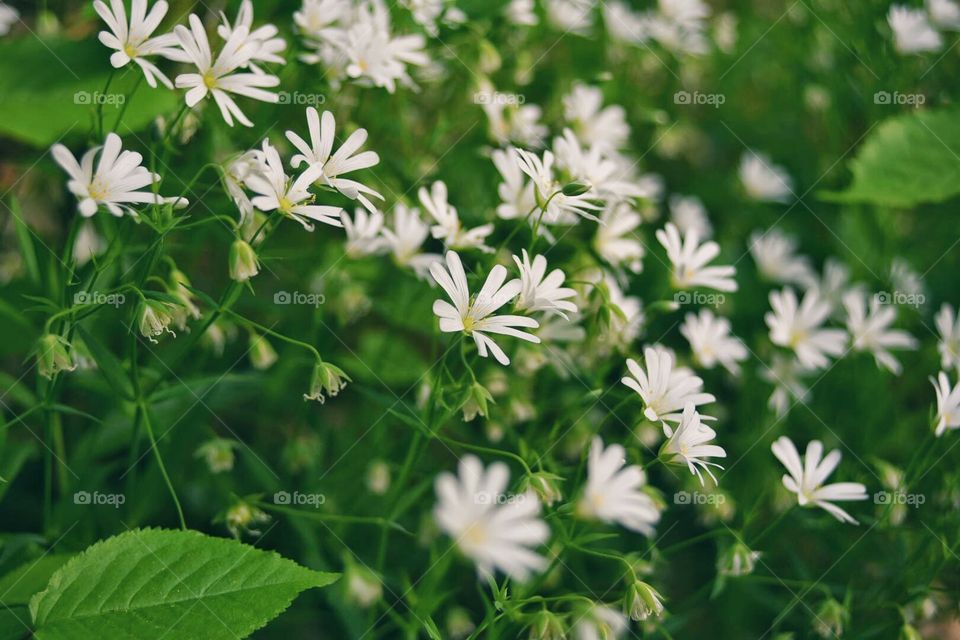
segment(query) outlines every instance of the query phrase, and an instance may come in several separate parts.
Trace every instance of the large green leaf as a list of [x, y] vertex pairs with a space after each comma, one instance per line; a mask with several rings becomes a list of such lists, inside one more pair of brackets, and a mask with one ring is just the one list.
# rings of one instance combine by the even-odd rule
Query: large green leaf
[[908, 207], [927, 202], [941, 202], [960, 193], [960, 109], [943, 109], [912, 113], [888, 119], [871, 132], [852, 162], [853, 183], [845, 192], [823, 194], [827, 199], [845, 202], [862, 202], [894, 207]]
[[126, 639], [139, 640], [162, 636], [172, 638], [236, 639], [247, 636], [283, 611], [300, 591], [333, 583], [339, 575], [312, 571], [278, 555], [231, 540], [206, 536], [197, 532], [146, 529], [130, 531], [95, 544], [54, 573], [46, 590], [35, 595], [29, 605], [38, 640]]
[[33, 595], [43, 590], [54, 572], [64, 565], [70, 558], [71, 554], [48, 554], [27, 562], [0, 578], [0, 603], [5, 607], [28, 604]]

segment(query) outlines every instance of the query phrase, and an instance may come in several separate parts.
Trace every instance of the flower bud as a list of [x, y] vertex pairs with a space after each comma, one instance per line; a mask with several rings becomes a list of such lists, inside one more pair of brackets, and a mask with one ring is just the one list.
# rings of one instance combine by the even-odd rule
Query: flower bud
[[923, 637], [917, 629], [908, 623], [905, 623], [901, 628], [899, 635], [899, 640], [923, 640]]
[[833, 638], [842, 637], [845, 624], [848, 618], [848, 613], [845, 606], [833, 598], [828, 598], [820, 607], [814, 617], [814, 631], [820, 636], [826, 638]]
[[139, 318], [139, 329], [142, 335], [152, 342], [157, 343], [156, 337], [166, 332], [176, 337], [176, 335], [169, 327], [174, 318], [174, 306], [169, 303], [151, 299], [145, 299], [140, 303]]
[[750, 574], [754, 571], [755, 562], [760, 556], [759, 552], [750, 550], [747, 546], [740, 542], [736, 542], [725, 550], [720, 556], [718, 560], [718, 572], [722, 575], [736, 577]]
[[259, 273], [259, 262], [256, 254], [250, 244], [241, 239], [236, 239], [231, 246], [229, 256], [229, 264], [230, 278], [238, 282], [245, 282]]
[[277, 361], [278, 357], [277, 353], [267, 339], [263, 336], [255, 333], [250, 333], [250, 358], [252, 365], [255, 369], [262, 370], [268, 369]]
[[628, 588], [624, 598], [624, 613], [635, 621], [644, 621], [651, 617], [659, 617], [663, 612], [662, 597], [653, 587], [642, 581], [637, 581]]
[[391, 481], [389, 467], [383, 461], [375, 460], [368, 467], [366, 479], [367, 487], [370, 492], [376, 495], [384, 495], [389, 489]]
[[459, 640], [467, 637], [475, 630], [476, 626], [472, 620], [468, 611], [461, 607], [454, 607], [448, 613], [446, 619], [446, 630], [449, 637], [454, 640]]
[[567, 637], [566, 630], [561, 618], [552, 612], [546, 610], [542, 610], [533, 616], [533, 620], [529, 627], [529, 632], [528, 636], [529, 640], [563, 640]]
[[225, 512], [224, 518], [228, 529], [234, 537], [239, 538], [242, 533], [245, 533], [256, 536], [260, 535], [260, 531], [252, 528], [258, 524], [266, 522], [270, 520], [270, 516], [258, 508], [243, 500], [239, 500]]
[[559, 486], [562, 481], [560, 476], [544, 471], [539, 471], [525, 477], [521, 485], [521, 491], [525, 492], [532, 489], [539, 499], [545, 506], [550, 507], [555, 503], [562, 499], [562, 493]]
[[70, 354], [70, 343], [59, 335], [47, 334], [40, 338], [36, 346], [37, 365], [40, 374], [50, 380], [61, 371], [74, 371], [77, 367]]
[[195, 452], [195, 457], [204, 459], [211, 473], [215, 474], [232, 470], [234, 465], [235, 460], [234, 449], [237, 445], [235, 441], [223, 438], [214, 438], [202, 444]]
[[591, 189], [590, 185], [583, 182], [572, 182], [563, 186], [562, 192], [565, 196], [572, 197], [582, 195], [586, 193]]
[[492, 395], [484, 386], [477, 382], [473, 382], [468, 390], [466, 398], [461, 407], [463, 414], [463, 421], [470, 422], [478, 415], [485, 418], [488, 414], [488, 402], [493, 402]]
[[304, 395], [304, 400], [314, 400], [324, 404], [326, 396], [334, 397], [352, 380], [346, 373], [337, 366], [321, 361], [315, 365], [312, 376], [309, 393]]
[[347, 598], [362, 608], [368, 608], [382, 598], [382, 581], [374, 572], [354, 562], [348, 561], [345, 571], [345, 585]]
[[173, 323], [181, 330], [186, 330], [186, 326], [189, 319], [199, 319], [201, 314], [199, 309], [194, 301], [194, 296], [188, 288], [190, 282], [186, 275], [177, 269], [174, 269], [170, 275], [170, 286], [168, 289], [168, 293], [179, 301], [180, 305], [172, 308]]

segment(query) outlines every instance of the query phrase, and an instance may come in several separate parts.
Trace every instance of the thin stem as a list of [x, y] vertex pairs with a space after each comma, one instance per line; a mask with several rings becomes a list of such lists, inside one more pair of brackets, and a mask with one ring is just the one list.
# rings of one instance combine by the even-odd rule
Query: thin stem
[[164, 481], [173, 500], [177, 511], [181, 529], [187, 530], [187, 527], [180, 501], [170, 479], [169, 475], [158, 448], [157, 443], [149, 417], [146, 405], [141, 402], [139, 405], [139, 413], [142, 418], [153, 451]]

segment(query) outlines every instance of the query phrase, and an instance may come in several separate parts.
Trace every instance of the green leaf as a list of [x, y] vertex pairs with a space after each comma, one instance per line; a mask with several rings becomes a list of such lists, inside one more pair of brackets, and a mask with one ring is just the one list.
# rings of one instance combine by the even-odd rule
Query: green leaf
[[893, 207], [909, 207], [922, 203], [942, 202], [960, 193], [960, 109], [942, 109], [905, 114], [888, 119], [871, 132], [851, 163], [853, 183], [845, 192], [820, 194], [827, 200], [843, 202], [861, 202]]
[[313, 571], [277, 555], [233, 540], [206, 536], [198, 532], [149, 529], [129, 531], [91, 546], [54, 573], [46, 590], [34, 596], [29, 605], [38, 640], [82, 640], [86, 639], [137, 640], [164, 635], [171, 638], [203, 638], [209, 640], [233, 640], [249, 635], [285, 610], [297, 594], [306, 589], [325, 586], [335, 581], [340, 575]]
[[27, 562], [0, 578], [0, 604], [6, 607], [17, 605], [27, 605], [33, 595], [43, 590], [47, 585], [52, 574], [65, 564], [73, 556], [70, 554], [49, 554]]
[[133, 399], [134, 395], [130, 381], [116, 357], [98, 340], [82, 327], [78, 325], [75, 330], [87, 347], [91, 355], [96, 362], [99, 370], [114, 389], [128, 399]]
[[40, 284], [40, 273], [39, 264], [34, 243], [34, 235], [23, 218], [19, 200], [11, 195], [9, 207], [15, 222], [16, 235], [20, 246], [20, 251], [21, 257], [31, 280], [35, 284]]

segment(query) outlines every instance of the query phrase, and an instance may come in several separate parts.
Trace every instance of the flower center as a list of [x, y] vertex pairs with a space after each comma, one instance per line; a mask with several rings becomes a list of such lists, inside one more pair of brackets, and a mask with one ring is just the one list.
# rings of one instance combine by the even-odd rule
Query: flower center
[[88, 190], [89, 197], [97, 201], [104, 201], [106, 198], [106, 189], [102, 185], [95, 181], [89, 185]]
[[483, 523], [479, 522], [476, 522], [472, 524], [465, 530], [461, 539], [468, 547], [476, 547], [485, 544], [489, 537], [487, 530]]
[[204, 85], [209, 89], [212, 89], [216, 87], [218, 78], [212, 71], [208, 71], [202, 75]]
[[138, 53], [137, 48], [132, 42], [128, 42], [128, 43], [124, 45], [123, 50], [128, 57], [133, 58], [137, 57]]
[[463, 319], [463, 329], [466, 334], [470, 334], [475, 327], [476, 323], [475, 319], [470, 315], [469, 315]]
[[284, 196], [279, 199], [279, 210], [285, 213], [289, 213], [295, 205], [290, 199]]

